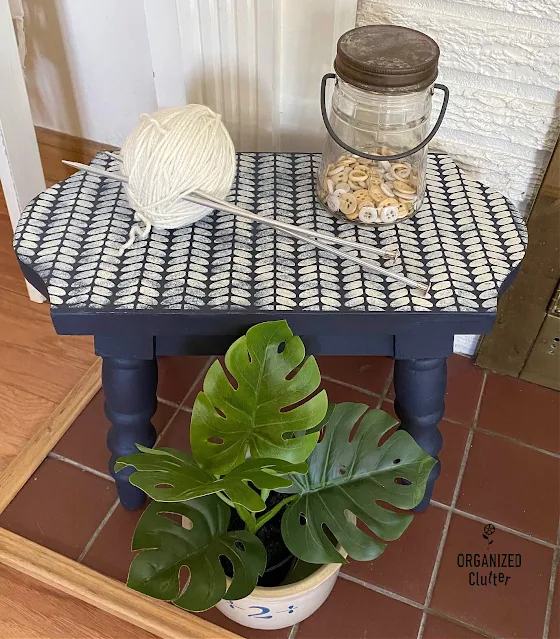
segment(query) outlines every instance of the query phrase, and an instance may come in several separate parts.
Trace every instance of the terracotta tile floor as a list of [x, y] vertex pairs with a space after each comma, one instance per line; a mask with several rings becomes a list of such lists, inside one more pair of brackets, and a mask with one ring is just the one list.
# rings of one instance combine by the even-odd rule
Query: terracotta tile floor
[[[443, 466], [429, 510], [418, 516], [399, 541], [393, 542], [376, 562], [346, 565], [327, 604], [298, 627], [269, 633], [248, 630], [234, 624], [213, 609], [202, 616], [245, 637], [314, 639], [387, 638], [462, 639], [483, 637], [560, 638], [559, 533], [560, 485], [560, 394], [534, 385], [479, 370], [467, 359], [454, 355], [449, 361], [447, 408], [441, 428], [445, 442], [440, 456]], [[0, 518], [0, 525], [64, 554], [116, 579], [125, 580], [131, 558], [130, 539], [140, 512], [127, 512], [120, 507], [112, 479], [108, 476], [105, 438], [109, 426], [103, 414], [103, 397], [96, 396]], [[154, 420], [162, 445], [187, 449], [190, 410], [210, 358], [166, 358], [160, 365], [159, 407]], [[318, 360], [331, 401], [358, 401], [393, 412], [392, 363], [387, 358], [329, 357]], [[494, 569], [460, 565], [466, 555], [487, 552], [511, 555], [521, 565]], [[496, 530], [488, 542], [482, 536], [485, 523], [493, 523]], [[491, 571], [498, 576], [498, 584], [478, 585]]]

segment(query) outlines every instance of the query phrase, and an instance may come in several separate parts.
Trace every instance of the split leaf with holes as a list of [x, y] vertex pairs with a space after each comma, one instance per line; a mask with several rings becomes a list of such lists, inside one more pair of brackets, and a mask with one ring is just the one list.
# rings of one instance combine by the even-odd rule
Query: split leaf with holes
[[301, 339], [293, 334], [285, 321], [263, 322], [251, 328], [228, 349], [225, 359], [226, 368], [236, 382], [232, 385], [219, 361], [214, 362], [206, 374], [203, 386], [194, 403], [191, 424], [191, 448], [196, 461], [211, 474], [225, 474], [243, 462], [248, 454], [254, 458], [272, 458], [298, 463], [305, 461], [317, 442], [319, 434], [315, 429], [325, 417], [328, 401], [324, 390], [313, 396], [320, 384], [321, 378], [315, 359], [311, 356], [305, 360], [305, 350]]
[[[289, 506], [282, 519], [282, 536], [289, 550], [300, 559], [312, 563], [341, 563], [346, 561], [334, 546], [339, 542], [351, 558], [359, 560], [371, 560], [382, 554], [386, 544], [360, 530], [345, 514], [350, 513], [365, 524], [379, 539], [389, 541], [397, 539], [410, 524], [413, 516], [396, 512], [384, 506], [383, 501], [401, 509], [411, 509], [419, 504], [425, 493], [427, 479], [436, 461], [424, 452], [407, 432], [397, 430], [380, 445], [381, 438], [399, 422], [381, 410], [370, 410], [363, 404], [343, 403], [330, 407], [324, 425], [324, 436], [308, 459], [309, 469], [305, 476], [293, 476], [293, 487], [282, 492], [299, 493], [299, 498]], [[351, 431], [361, 417], [354, 438], [350, 441]]]
[[[118, 473], [126, 469], [130, 482], [154, 499], [138, 522], [132, 547], [139, 552], [131, 564], [128, 585], [136, 590], [193, 611], [205, 610], [223, 599], [240, 599], [250, 594], [257, 585], [282, 585], [294, 559], [286, 551], [310, 564], [344, 563], [346, 555], [360, 561], [379, 557], [390, 540], [398, 539], [413, 518], [409, 511], [423, 499], [429, 474], [436, 461], [423, 452], [406, 431], [390, 432], [397, 423], [388, 413], [352, 403], [328, 406], [325, 391], [318, 392], [321, 380], [315, 358], [306, 358], [302, 339], [293, 335], [285, 320], [254, 325], [226, 351], [225, 368], [216, 361], [206, 373], [203, 387], [194, 404], [190, 427], [191, 455], [169, 448], [153, 449], [137, 446], [140, 452], [118, 459], [115, 466]], [[184, 567], [191, 571], [186, 586], [183, 571]]]
[[[266, 551], [260, 540], [248, 531], [227, 531], [230, 518], [230, 508], [214, 495], [183, 503], [164, 504], [155, 502], [149, 505], [139, 520], [133, 537], [132, 550], [143, 551], [134, 557], [130, 569], [127, 585], [133, 589], [160, 600], [169, 601], [186, 610], [203, 611], [218, 603], [222, 598], [239, 599], [248, 595], [253, 591], [259, 576], [263, 574], [266, 562]], [[228, 588], [224, 569], [220, 560], [221, 555], [227, 557], [233, 567], [233, 576]], [[191, 571], [187, 586], [181, 589], [180, 580], [181, 568], [185, 566]], [[189, 529], [177, 521], [177, 516], [187, 518]]]
[[266, 509], [266, 505], [261, 496], [248, 485], [249, 481], [258, 489], [273, 490], [290, 487], [293, 481], [285, 475], [292, 474], [301, 474], [307, 471], [307, 463], [293, 464], [284, 460], [260, 458], [246, 460], [219, 480], [199, 467], [194, 458], [178, 450], [167, 448], [152, 449], [137, 445], [141, 452], [118, 459], [115, 465], [115, 470], [119, 471], [128, 466], [133, 466], [136, 470], [130, 474], [129, 482], [142, 490], [151, 498], [160, 502], [182, 502], [222, 491], [233, 502], [242, 506], [253, 513]]

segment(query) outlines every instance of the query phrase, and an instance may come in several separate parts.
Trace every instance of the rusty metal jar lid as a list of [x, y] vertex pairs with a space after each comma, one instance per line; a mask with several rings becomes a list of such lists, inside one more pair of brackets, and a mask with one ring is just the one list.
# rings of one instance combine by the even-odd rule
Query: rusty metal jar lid
[[437, 77], [438, 71], [439, 47], [432, 38], [416, 30], [393, 25], [370, 25], [353, 29], [342, 35], [337, 43], [337, 53], [334, 65], [337, 75], [344, 81], [354, 86], [367, 90], [386, 93], [399, 93], [422, 90], [430, 86]]

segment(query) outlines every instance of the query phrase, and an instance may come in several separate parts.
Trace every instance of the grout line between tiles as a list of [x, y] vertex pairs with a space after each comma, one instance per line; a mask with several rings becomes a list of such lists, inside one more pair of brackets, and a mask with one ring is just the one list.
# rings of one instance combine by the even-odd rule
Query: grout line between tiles
[[540, 453], [544, 454], [560, 459], [560, 454], [549, 451], [527, 443], [521, 441], [508, 436], [501, 433], [494, 432], [483, 428], [476, 427], [475, 430], [482, 433], [499, 438], [518, 445]]
[[358, 391], [364, 394], [378, 398], [380, 397], [379, 393], [374, 392], [370, 390], [365, 389], [330, 377], [329, 376], [321, 375], [321, 379], [350, 389]]
[[204, 377], [207, 371], [217, 358], [214, 356], [209, 356], [207, 360], [201, 369], [199, 373], [187, 391], [179, 405], [180, 408], [184, 408], [184, 404], [187, 399], [191, 393], [195, 389], [198, 384]]
[[430, 501], [430, 505], [434, 506], [447, 511], [448, 510], [453, 510], [452, 507], [444, 503], [431, 499]]
[[505, 532], [539, 544], [550, 548], [554, 549], [558, 546], [554, 543], [538, 538], [490, 519], [479, 516], [457, 508], [452, 507], [443, 503], [432, 500], [429, 503], [435, 507], [448, 511], [451, 511], [456, 514], [464, 517], [484, 524], [489, 523], [493, 524], [496, 528]]
[[97, 470], [61, 455], [52, 451], [46, 456], [59, 461], [68, 464], [77, 468], [81, 470], [89, 473], [109, 481], [114, 482], [114, 479], [110, 475]]
[[[468, 424], [454, 420], [444, 416], [442, 420], [465, 429], [470, 430], [474, 428], [476, 431], [484, 434], [502, 439], [511, 443], [516, 444], [540, 453], [560, 459], [560, 453], [556, 453], [524, 442], [501, 433], [491, 431], [487, 429], [472, 426]], [[380, 407], [383, 401], [393, 402], [393, 400], [383, 396], [381, 402], [378, 407]], [[362, 391], [362, 389], [355, 389]]]
[[508, 533], [539, 544], [549, 548], [556, 549], [556, 544], [533, 536], [524, 532], [516, 530], [505, 525], [488, 519], [477, 516], [457, 508], [450, 509], [455, 513], [469, 519], [482, 523], [492, 523], [498, 529]]
[[154, 446], [155, 447], [161, 439], [164, 433], [165, 433], [177, 416], [181, 411], [180, 407], [178, 406], [177, 406], [174, 411], [171, 417], [170, 418], [163, 427], [160, 432], [157, 436]]
[[425, 614], [431, 614], [440, 617], [472, 631], [476, 632], [492, 639], [497, 639], [497, 636], [493, 635], [482, 629], [434, 609], [403, 596], [375, 585], [341, 572], [338, 577], [346, 580], [393, 599], [417, 609], [423, 610]]
[[[393, 377], [393, 370], [385, 383], [385, 387], [381, 393], [376, 393], [368, 390], [328, 376], [322, 376], [324, 380], [367, 394], [379, 397], [381, 401], [378, 404], [378, 409], [384, 401], [394, 402], [387, 396]], [[560, 458], [560, 453], [556, 453], [524, 442], [520, 440], [501, 433], [495, 432], [484, 428], [476, 427], [477, 431], [500, 438], [541, 453], [558, 458]], [[473, 426], [444, 416], [443, 420], [467, 429], [473, 428]], [[480, 394], [476, 412], [476, 419], [477, 421], [482, 398], [482, 394]], [[482, 393], [486, 383], [488, 372], [485, 371], [481, 388]]]
[[429, 608], [426, 610], [432, 615], [453, 623], [453, 624], [464, 628], [477, 633], [489, 639], [500, 639], [499, 635], [492, 634], [485, 630], [456, 618], [436, 610]]
[[[466, 468], [474, 431], [471, 429], [468, 434], [454, 491], [451, 502], [451, 506], [448, 511], [442, 532], [442, 535], [438, 549], [430, 581], [426, 595], [425, 604], [427, 610], [430, 606], [437, 577], [443, 556], [443, 552], [449, 529], [451, 520], [458, 498], [462, 481]], [[486, 371], [483, 377], [473, 422], [475, 428], [477, 424], [488, 374]], [[417, 639], [422, 639], [427, 619], [427, 613], [424, 609], [417, 637]]]
[[155, 447], [159, 443], [167, 431], [173, 421], [180, 411], [191, 412], [190, 407], [184, 407], [184, 402], [206, 373], [208, 369], [215, 359], [212, 355], [208, 359], [185, 394], [182, 400], [179, 404], [171, 404], [177, 407], [172, 417], [163, 428], [159, 434], [154, 445]]
[[[452, 499], [451, 506], [448, 511], [442, 532], [442, 536], [440, 542], [437, 553], [425, 600], [425, 608], [428, 609], [430, 605], [436, 581], [443, 555], [443, 551], [449, 529], [454, 507], [459, 495], [461, 481], [466, 468], [467, 461], [473, 436], [472, 429], [468, 434], [456, 484]], [[427, 612], [424, 610], [418, 633], [417, 639], [422, 639], [427, 618]]]
[[543, 639], [548, 639], [550, 628], [550, 624], [552, 613], [552, 609], [556, 577], [558, 569], [558, 565], [560, 558], [560, 522], [557, 533], [557, 546], [554, 551], [551, 569], [551, 575], [544, 623], [543, 634]]
[[192, 408], [188, 406], [183, 406], [181, 407], [180, 407], [179, 411], [188, 413], [192, 413]]
[[180, 404], [175, 403], [170, 401], [161, 399], [157, 397], [158, 403], [161, 403], [175, 409], [172, 414], [163, 427], [160, 433], [157, 437], [156, 441], [154, 445], [155, 446], [161, 437], [162, 433], [165, 432], [170, 425], [174, 420], [180, 411]]
[[180, 407], [180, 404], [164, 398], [157, 396], [157, 402], [177, 409]]
[[482, 402], [483, 396], [485, 389], [488, 377], [488, 372], [485, 371], [482, 382], [479, 396], [475, 412], [473, 423], [473, 428], [477, 428]]
[[386, 381], [380, 396], [378, 403], [376, 407], [377, 409], [381, 409], [383, 402], [387, 399], [387, 395], [389, 391], [391, 384], [393, 380], [394, 372], [394, 361], [393, 366], [389, 375]]
[[81, 563], [89, 551], [91, 547], [105, 526], [107, 522], [114, 512], [121, 501], [118, 498], [108, 511], [103, 519], [100, 523], [90, 539], [82, 551], [77, 560], [78, 563]]
[[435, 587], [435, 583], [439, 569], [443, 554], [443, 550], [449, 529], [452, 512], [453, 511], [449, 510], [446, 517], [442, 531], [442, 534], [438, 548], [435, 561], [427, 591], [421, 620], [417, 635], [417, 639], [423, 639], [424, 632], [427, 619], [427, 611], [431, 602], [433, 591]]
[[339, 572], [338, 578], [340, 578], [357, 584], [393, 599], [419, 609], [424, 609], [423, 605], [408, 598], [378, 586], [359, 579], [345, 573]]
[[292, 626], [292, 627], [289, 634], [287, 639], [295, 639], [296, 636], [299, 628], [299, 622]]

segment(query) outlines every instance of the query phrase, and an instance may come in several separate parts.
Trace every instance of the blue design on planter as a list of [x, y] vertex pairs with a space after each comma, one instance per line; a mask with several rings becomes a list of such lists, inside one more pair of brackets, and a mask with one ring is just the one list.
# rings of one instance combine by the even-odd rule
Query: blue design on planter
[[288, 612], [288, 614], [292, 614], [297, 608], [297, 606], [291, 605], [289, 605], [287, 610], [279, 611], [280, 612]]
[[253, 614], [249, 614], [248, 617], [253, 617], [261, 619], [270, 619], [274, 616], [268, 614], [270, 611], [270, 609], [266, 607], [260, 606], [250, 606], [249, 609], [258, 609], [261, 611]]
[[234, 609], [236, 608], [241, 610], [245, 610], [244, 609], [243, 607], [234, 605], [234, 602], [231, 600], [227, 600], [229, 604], [230, 608]]

